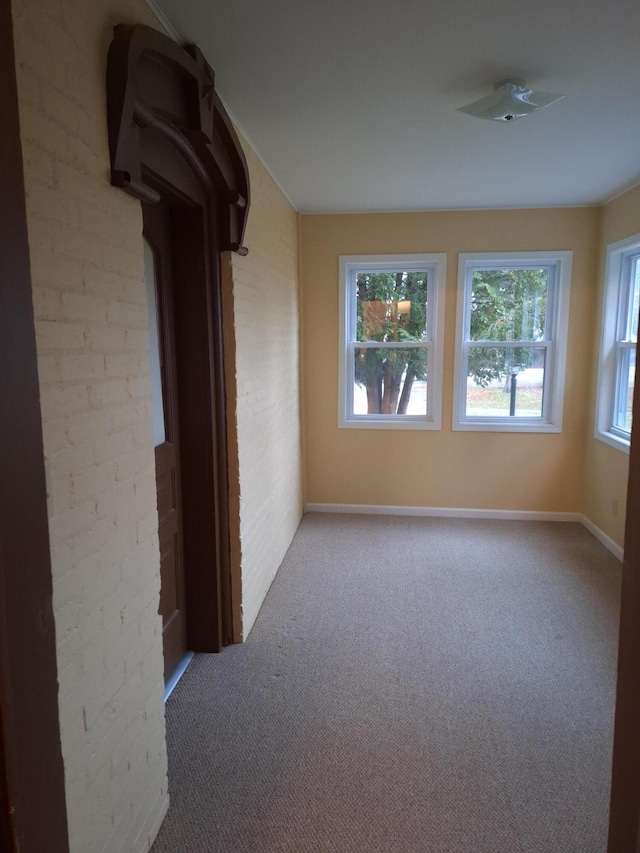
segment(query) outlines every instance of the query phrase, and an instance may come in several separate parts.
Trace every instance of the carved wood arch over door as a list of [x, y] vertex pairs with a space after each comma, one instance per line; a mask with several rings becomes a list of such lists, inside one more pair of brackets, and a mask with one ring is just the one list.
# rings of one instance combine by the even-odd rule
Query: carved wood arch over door
[[214, 88], [214, 74], [197, 47], [183, 48], [151, 27], [116, 26], [108, 58], [107, 87], [111, 182], [147, 204], [157, 204], [166, 210], [173, 270], [172, 296], [175, 318], [177, 394], [180, 422], [180, 446], [187, 633], [188, 647], [195, 651], [216, 651], [232, 641], [232, 612], [229, 553], [227, 458], [220, 277], [220, 252], [230, 250], [246, 255], [242, 242], [249, 203], [248, 169], [240, 144]]

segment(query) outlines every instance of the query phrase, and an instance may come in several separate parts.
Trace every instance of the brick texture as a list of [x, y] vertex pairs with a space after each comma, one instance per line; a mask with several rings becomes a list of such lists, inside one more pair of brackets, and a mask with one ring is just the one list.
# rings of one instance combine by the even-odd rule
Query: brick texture
[[14, 0], [14, 20], [18, 82], [46, 464], [48, 470], [50, 523], [60, 694], [60, 716], [71, 849], [75, 853], [147, 851], [168, 805], [163, 696], [161, 624], [158, 614], [159, 564], [147, 352], [145, 289], [142, 273], [141, 213], [139, 204], [109, 185], [105, 90], [106, 54], [114, 22], [155, 24], [142, 0]]
[[231, 510], [231, 554], [234, 573], [234, 601], [242, 600], [242, 613], [236, 606], [235, 639], [246, 639], [302, 516], [301, 430], [300, 426], [297, 215], [250, 147], [243, 142], [251, 177], [251, 205], [244, 242], [250, 250], [246, 257], [231, 255], [223, 265], [225, 328], [225, 349], [229, 431], [229, 471]]
[[[149, 849], [168, 805], [164, 717], [161, 623], [158, 613], [159, 571], [146, 308], [139, 203], [109, 185], [105, 90], [106, 54], [115, 22], [157, 25], [142, 0], [14, 0], [13, 11], [45, 452], [49, 489], [49, 514], [58, 659], [61, 732], [72, 853], [135, 853]], [[224, 257], [225, 368], [228, 382], [232, 561], [234, 569], [235, 639], [246, 637], [301, 518], [302, 508], [298, 317], [297, 215], [247, 145], [252, 185], [252, 204], [246, 238], [249, 257]]]

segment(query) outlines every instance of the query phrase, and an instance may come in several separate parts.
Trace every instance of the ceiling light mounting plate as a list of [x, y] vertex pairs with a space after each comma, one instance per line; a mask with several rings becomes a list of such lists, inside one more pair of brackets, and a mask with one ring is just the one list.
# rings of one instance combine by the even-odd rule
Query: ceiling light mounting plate
[[459, 110], [475, 117], [497, 121], [510, 122], [545, 108], [562, 99], [565, 95], [536, 91], [527, 86], [524, 80], [514, 78], [495, 83], [494, 92], [478, 100], [459, 108]]

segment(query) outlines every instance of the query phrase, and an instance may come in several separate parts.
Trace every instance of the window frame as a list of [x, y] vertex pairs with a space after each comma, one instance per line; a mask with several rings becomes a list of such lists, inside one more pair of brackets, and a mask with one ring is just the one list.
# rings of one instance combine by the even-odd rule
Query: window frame
[[[572, 251], [533, 251], [529, 252], [494, 252], [460, 253], [458, 257], [458, 282], [456, 316], [456, 341], [454, 370], [453, 420], [452, 427], [453, 431], [473, 431], [562, 433], [564, 391], [571, 282]], [[480, 346], [483, 342], [469, 340], [471, 312], [470, 303], [473, 270], [482, 269], [498, 269], [506, 267], [518, 269], [548, 267], [550, 271], [547, 298], [546, 337], [543, 341], [522, 341], [520, 347], [545, 348], [545, 379], [542, 415], [535, 417], [502, 417], [466, 415], [467, 368], [469, 345]], [[505, 342], [489, 342], [496, 346], [505, 346]]]
[[[446, 253], [410, 253], [406, 254], [364, 255], [344, 255], [339, 257], [339, 385], [338, 428], [433, 430], [441, 430], [444, 314], [445, 308]], [[426, 271], [428, 292], [427, 340], [419, 343], [398, 342], [398, 346], [383, 344], [385, 348], [419, 347], [427, 350], [430, 367], [427, 385], [427, 411], [425, 415], [413, 415], [353, 414], [353, 383], [355, 348], [364, 343], [355, 340], [356, 311], [355, 291], [358, 272], [378, 272], [385, 273], [398, 271], [417, 272]], [[379, 347], [381, 342], [374, 342]]]
[[635, 345], [627, 340], [632, 307], [634, 302], [629, 299], [632, 287], [632, 271], [635, 264], [640, 262], [640, 234], [634, 234], [608, 245], [607, 247], [602, 308], [596, 401], [595, 438], [625, 453], [629, 454], [631, 434], [615, 424], [614, 410], [620, 406], [621, 355], [624, 351], [629, 352]]

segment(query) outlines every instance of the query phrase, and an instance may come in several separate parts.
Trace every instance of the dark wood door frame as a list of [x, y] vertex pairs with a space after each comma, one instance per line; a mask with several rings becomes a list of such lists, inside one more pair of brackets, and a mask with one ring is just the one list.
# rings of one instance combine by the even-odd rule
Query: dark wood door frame
[[[143, 204], [143, 237], [150, 252], [145, 260], [145, 277], [147, 281], [147, 295], [152, 289], [155, 311], [149, 311], [150, 339], [150, 349], [157, 359], [157, 374], [151, 385], [155, 389], [154, 418], [156, 486], [160, 553], [160, 601], [159, 612], [163, 620], [164, 677], [166, 685], [182, 665], [188, 652], [184, 566], [184, 542], [182, 496], [181, 453], [174, 301], [173, 268], [171, 245], [170, 209], [162, 204]], [[164, 430], [160, 435], [160, 421]]]
[[638, 853], [640, 849], [640, 433], [640, 391], [637, 382], [634, 391], [632, 438], [631, 442], [625, 532], [616, 703], [608, 852], [613, 853]]
[[108, 58], [107, 91], [112, 183], [146, 203], [161, 203], [170, 209], [170, 224], [180, 420], [187, 626], [189, 648], [195, 651], [217, 651], [233, 639], [229, 546], [226, 413], [220, 272], [220, 252], [230, 250], [247, 254], [242, 242], [249, 201], [249, 181], [245, 158], [231, 123], [215, 91], [214, 74], [196, 47], [183, 48], [151, 27], [116, 26]]
[[[194, 651], [216, 651], [232, 642], [232, 617], [228, 525], [226, 511], [228, 491], [225, 401], [219, 296], [219, 260], [216, 248], [215, 229], [210, 226], [211, 211], [203, 195], [200, 204], [170, 205], [171, 250], [174, 263], [174, 310], [178, 384], [179, 417], [181, 428], [182, 501], [184, 532], [187, 633], [189, 648]], [[163, 202], [172, 199], [163, 192]]]
[[3, 447], [0, 459], [0, 849], [32, 853], [69, 851], [63, 765], [60, 742], [57, 670], [43, 448], [22, 163], [10, 0], [0, 0], [0, 167], [3, 179], [0, 194], [0, 397], [0, 437]]

